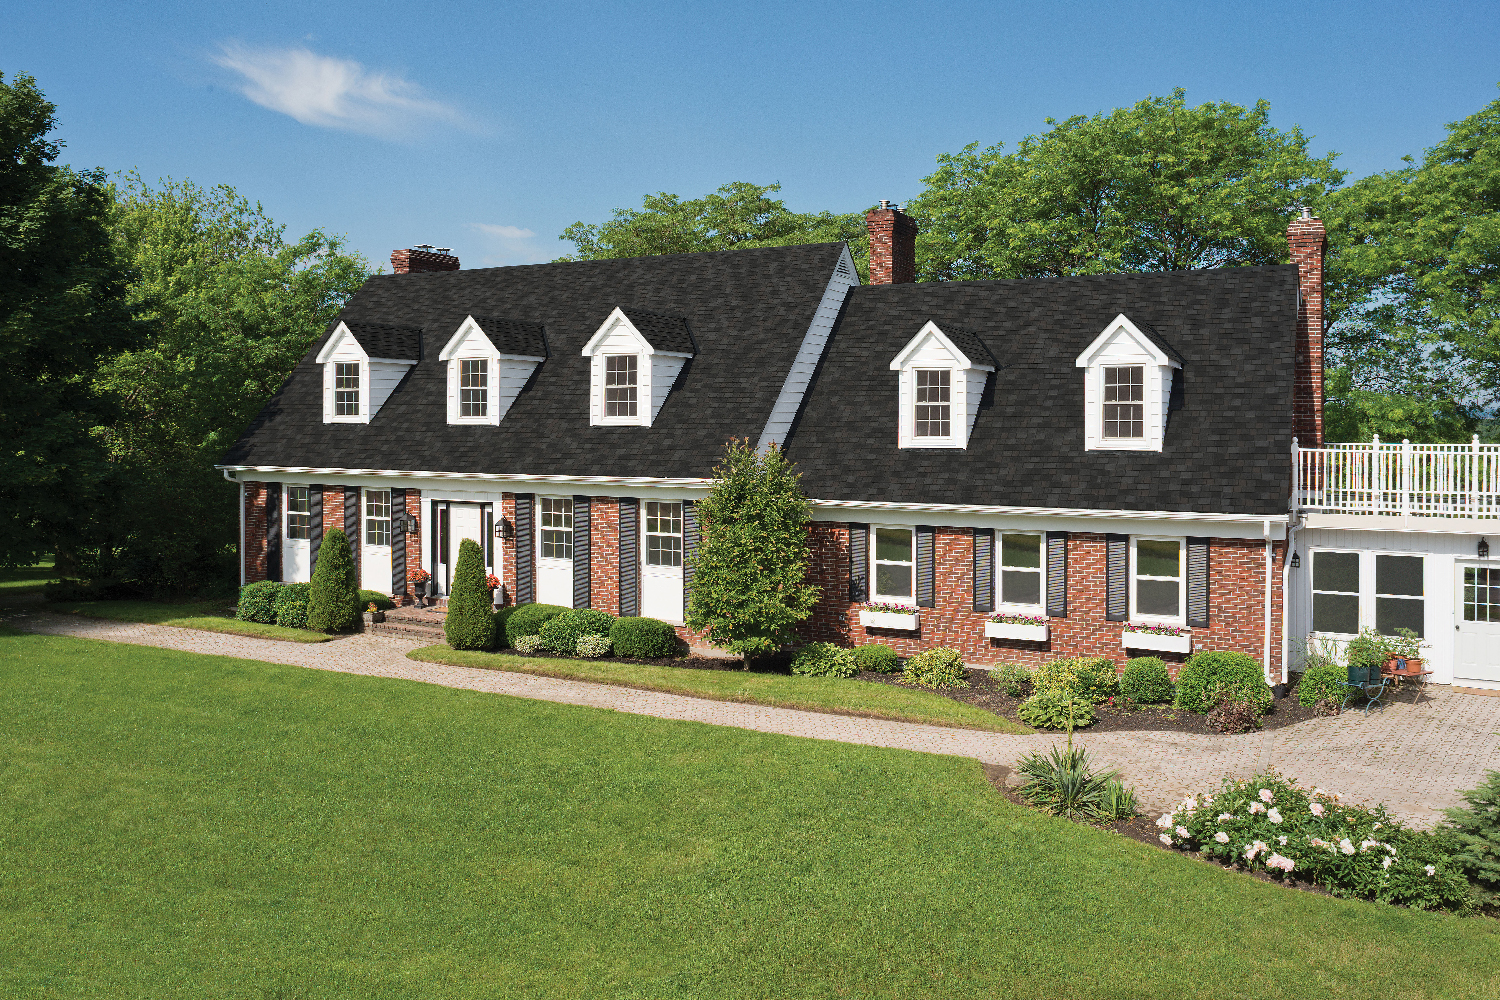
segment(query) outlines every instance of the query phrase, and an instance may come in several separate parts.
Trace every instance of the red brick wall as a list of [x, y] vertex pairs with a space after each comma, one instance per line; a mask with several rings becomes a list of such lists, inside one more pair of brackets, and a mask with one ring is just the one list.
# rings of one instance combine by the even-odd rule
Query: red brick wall
[[619, 575], [619, 530], [618, 499], [609, 497], [591, 497], [590, 502], [590, 602], [592, 608], [618, 615], [620, 608]]
[[870, 284], [909, 283], [916, 281], [915, 246], [918, 225], [915, 220], [894, 208], [882, 208], [868, 211], [866, 219], [871, 242], [869, 261]]
[[323, 497], [323, 530], [325, 539], [330, 531], [337, 529], [342, 531], [344, 523], [344, 486], [325, 486]]
[[392, 252], [391, 259], [393, 274], [444, 271], [455, 271], [460, 269], [460, 263], [457, 257], [450, 254], [413, 249], [399, 249]]
[[393, 595], [393, 601], [399, 606], [414, 603], [415, 593], [410, 577], [412, 572], [419, 568], [427, 569], [422, 560], [421, 528], [422, 518], [422, 497], [420, 491], [408, 488], [405, 497], [405, 513], [418, 520], [418, 530], [406, 533], [406, 567], [407, 579], [405, 583], [406, 590], [401, 595]]
[[1320, 447], [1323, 442], [1323, 417], [1324, 371], [1323, 367], [1324, 299], [1323, 277], [1326, 233], [1323, 221], [1314, 218], [1292, 220], [1287, 232], [1291, 261], [1299, 267], [1301, 300], [1296, 332], [1293, 407], [1293, 432], [1302, 447]]
[[511, 526], [512, 531], [506, 532], [502, 531], [502, 536], [497, 541], [503, 565], [501, 576], [505, 591], [504, 605], [514, 604], [516, 599], [517, 574], [516, 569], [516, 539], [514, 533], [516, 500], [514, 493], [502, 493], [498, 516]]

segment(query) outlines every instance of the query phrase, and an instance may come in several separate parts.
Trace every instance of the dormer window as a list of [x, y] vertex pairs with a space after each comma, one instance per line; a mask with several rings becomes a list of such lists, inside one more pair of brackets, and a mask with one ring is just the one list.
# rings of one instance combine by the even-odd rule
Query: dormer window
[[1074, 363], [1084, 370], [1084, 425], [1086, 450], [1159, 451], [1163, 449], [1174, 376], [1182, 367], [1181, 357], [1150, 328], [1138, 326], [1121, 313], [1100, 333]]
[[916, 411], [914, 415], [914, 431], [916, 437], [951, 438], [951, 370], [926, 370], [920, 369], [915, 372], [916, 380]]
[[335, 406], [334, 410], [335, 416], [356, 417], [360, 414], [360, 403], [361, 365], [357, 363], [335, 363], [334, 368], [335, 387], [334, 394]]
[[637, 418], [638, 355], [610, 355], [605, 357], [605, 418]]
[[447, 364], [447, 423], [498, 426], [535, 370], [547, 357], [544, 331], [540, 325], [489, 317], [471, 316], [464, 320], [440, 353], [440, 359]]
[[357, 322], [339, 322], [315, 359], [323, 369], [323, 419], [325, 423], [369, 423], [421, 356], [421, 329]]
[[488, 406], [488, 379], [489, 359], [462, 359], [460, 363], [460, 416], [471, 418], [483, 418], [487, 416]]
[[585, 346], [581, 354], [591, 359], [589, 415], [592, 426], [651, 426], [668, 397], [675, 379], [697, 350], [685, 318], [632, 309], [628, 312], [617, 306]]
[[926, 323], [890, 364], [890, 369], [898, 373], [898, 446], [904, 448], [965, 448], [973, 428], [988, 377], [996, 368], [994, 358], [975, 334], [954, 327], [941, 329], [933, 322]]

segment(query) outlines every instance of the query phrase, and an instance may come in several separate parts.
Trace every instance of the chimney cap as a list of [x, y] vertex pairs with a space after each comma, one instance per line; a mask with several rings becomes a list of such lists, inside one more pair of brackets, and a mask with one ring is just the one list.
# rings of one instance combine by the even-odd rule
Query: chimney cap
[[899, 206], [888, 199], [880, 199], [880, 210], [899, 210]]
[[1304, 220], [1311, 220], [1313, 217], [1310, 207], [1306, 205], [1299, 206], [1300, 210], [1300, 218]]
[[430, 251], [434, 249], [433, 245], [429, 244], [417, 244], [412, 247], [412, 249], [421, 250], [425, 250]]

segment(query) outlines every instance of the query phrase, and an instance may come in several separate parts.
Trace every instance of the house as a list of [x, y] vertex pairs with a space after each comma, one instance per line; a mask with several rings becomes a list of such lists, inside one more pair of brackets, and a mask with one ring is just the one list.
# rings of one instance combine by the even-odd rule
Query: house
[[[346, 529], [364, 585], [406, 600], [419, 567], [446, 593], [461, 540], [479, 540], [502, 603], [544, 602], [682, 622], [698, 529], [695, 508], [730, 437], [781, 446], [798, 465], [814, 513], [812, 578], [823, 594], [804, 635], [848, 644], [883, 641], [902, 653], [953, 645], [975, 666], [1077, 655], [1161, 655], [1174, 669], [1195, 649], [1240, 649], [1264, 664], [1268, 681], [1280, 685], [1310, 629], [1419, 621], [1432, 637], [1471, 610], [1482, 642], [1433, 645], [1439, 679], [1500, 688], [1500, 594], [1500, 561], [1484, 562], [1475, 528], [1496, 515], [1494, 454], [1461, 508], [1447, 507], [1435, 531], [1424, 510], [1342, 509], [1339, 503], [1388, 501], [1386, 484], [1346, 486], [1322, 440], [1323, 224], [1305, 213], [1288, 227], [1292, 265], [1032, 280], [915, 284], [915, 222], [887, 203], [870, 212], [871, 283], [861, 284], [843, 243], [463, 271], [453, 256], [423, 247], [393, 253], [394, 273], [368, 280], [220, 465], [241, 486], [243, 579], [307, 580], [328, 526]], [[1408, 603], [1414, 571], [1423, 579], [1420, 613]]]

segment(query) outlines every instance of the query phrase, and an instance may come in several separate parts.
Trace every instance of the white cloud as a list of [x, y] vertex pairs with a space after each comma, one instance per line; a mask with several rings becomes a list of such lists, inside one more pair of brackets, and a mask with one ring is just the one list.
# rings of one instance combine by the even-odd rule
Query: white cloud
[[472, 223], [473, 228], [488, 235], [506, 239], [524, 239], [533, 237], [537, 235], [531, 230], [508, 225], [501, 225], [478, 223]]
[[553, 257], [531, 242], [536, 236], [535, 232], [527, 228], [504, 224], [470, 223], [469, 227], [488, 237], [493, 251], [482, 258], [484, 264], [490, 266], [540, 263], [549, 260]]
[[227, 44], [213, 61], [243, 77], [238, 89], [254, 103], [287, 115], [304, 124], [394, 138], [407, 136], [432, 123], [466, 126], [465, 117], [452, 106], [427, 96], [421, 87], [397, 75], [368, 70], [356, 61], [320, 55], [306, 48], [256, 49]]

